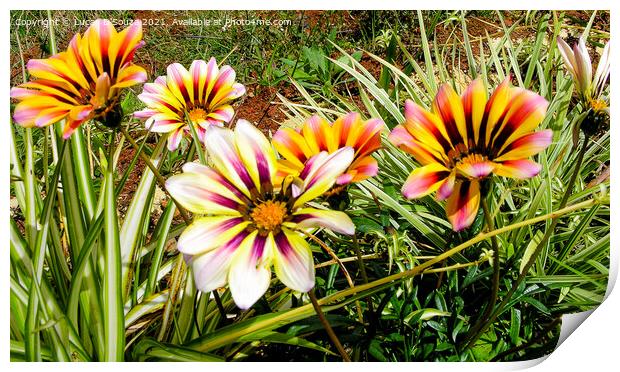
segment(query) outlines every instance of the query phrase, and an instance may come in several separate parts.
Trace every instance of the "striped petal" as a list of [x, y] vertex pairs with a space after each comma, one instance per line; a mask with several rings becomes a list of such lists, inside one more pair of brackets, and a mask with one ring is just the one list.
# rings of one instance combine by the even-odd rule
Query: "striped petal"
[[233, 194], [240, 200], [244, 203], [248, 203], [248, 200], [244, 194], [224, 177], [214, 169], [196, 162], [190, 162], [184, 164], [182, 168], [185, 173], [197, 173], [208, 178], [212, 182], [217, 183], [227, 189]]
[[437, 200], [441, 201], [446, 199], [452, 195], [455, 186], [456, 180], [456, 171], [453, 170], [447, 178], [443, 182], [439, 188], [438, 188], [436, 196]]
[[345, 147], [329, 155], [323, 152], [308, 160], [304, 169], [300, 174], [300, 177], [303, 181], [303, 189], [294, 204], [294, 207], [299, 207], [321, 195], [330, 189], [334, 184], [338, 176], [344, 173], [351, 163], [355, 154], [352, 148]]
[[241, 191], [248, 196], [250, 195], [250, 190], [254, 189], [255, 185], [240, 155], [236, 145], [234, 135], [231, 130], [214, 126], [210, 126], [206, 131], [204, 144], [205, 144], [206, 151], [217, 170]]
[[526, 159], [520, 159], [518, 160], [514, 160], [504, 161], [498, 164], [494, 173], [499, 176], [510, 177], [508, 178], [525, 179], [530, 178], [538, 175], [542, 168], [541, 165], [533, 161]]
[[179, 102], [194, 103], [194, 90], [190, 73], [179, 63], [173, 63], [167, 67], [167, 86], [174, 96]]
[[450, 84], [444, 84], [439, 88], [432, 105], [433, 112], [440, 117], [445, 126], [448, 136], [453, 144], [461, 143], [468, 144], [467, 130], [463, 105], [461, 99]]
[[254, 183], [255, 187], [260, 191], [267, 187], [271, 188], [276, 170], [276, 158], [275, 153], [268, 140], [261, 131], [247, 121], [241, 119], [237, 121], [235, 129], [235, 142], [241, 158]]
[[324, 210], [313, 208], [303, 208], [296, 211], [293, 215], [292, 222], [301, 228], [315, 228], [322, 227], [340, 233], [347, 235], [353, 235], [355, 232], [355, 225], [347, 214], [340, 211], [328, 210]]
[[303, 168], [304, 164], [309, 157], [311, 157], [312, 152], [308, 146], [303, 136], [298, 132], [290, 128], [284, 128], [279, 129], [273, 136], [272, 142], [278, 153], [300, 170]]
[[458, 173], [468, 178], [483, 178], [487, 176], [493, 172], [495, 168], [495, 163], [491, 161], [482, 159], [477, 161], [462, 162], [457, 165], [456, 169]]
[[493, 132], [491, 145], [500, 152], [518, 138], [534, 130], [541, 122], [546, 114], [548, 103], [546, 99], [530, 91], [518, 88], [513, 88], [514, 92], [507, 109], [504, 120], [502, 125], [495, 128]]
[[511, 98], [512, 93], [512, 89], [510, 85], [510, 77], [507, 77], [494, 91], [486, 104], [484, 116], [486, 119], [481, 123], [480, 134], [480, 140], [483, 146], [488, 146], [491, 142], [491, 137], [492, 133], [505, 113]]
[[196, 285], [199, 290], [205, 292], [209, 292], [226, 285], [231, 264], [234, 254], [249, 233], [242, 231], [220, 246], [206, 253], [191, 257], [188, 263], [191, 265]]
[[221, 246], [246, 228], [250, 224], [239, 216], [211, 216], [196, 219], [185, 229], [179, 238], [177, 245], [179, 251], [184, 254], [193, 255], [204, 253]]
[[394, 145], [413, 156], [417, 161], [423, 165], [426, 165], [434, 163], [441, 162], [440, 160], [427, 145], [421, 143], [414, 139], [410, 132], [402, 125], [397, 125], [391, 132], [388, 137], [388, 140]]
[[473, 222], [478, 212], [480, 200], [480, 192], [479, 183], [476, 179], [469, 181], [457, 181], [450, 197], [448, 198], [446, 206], [446, 211], [448, 219], [452, 225], [454, 231], [460, 231], [470, 226]]
[[457, 144], [452, 142], [445, 125], [439, 116], [433, 113], [429, 112], [409, 99], [405, 101], [405, 116], [406, 120], [403, 125], [411, 136], [418, 142], [423, 144], [427, 151], [436, 155], [444, 153], [448, 153], [451, 148]]
[[184, 130], [182, 126], [180, 126], [176, 129], [172, 130], [169, 134], [167, 142], [167, 147], [169, 151], [175, 151], [179, 146], [184, 134]]
[[545, 149], [551, 144], [553, 136], [552, 130], [549, 129], [525, 135], [519, 138], [506, 147], [499, 156], [494, 159], [494, 161], [501, 161], [523, 159], [539, 153]]
[[441, 186], [445, 178], [449, 176], [450, 172], [447, 168], [440, 164], [436, 163], [414, 169], [403, 185], [401, 192], [408, 199], [419, 198], [435, 191]]
[[284, 285], [296, 291], [303, 292], [308, 292], [314, 287], [315, 281], [315, 272], [311, 249], [309, 245], [299, 233], [292, 232], [285, 229], [275, 236], [274, 270], [277, 276]]
[[[376, 176], [378, 173], [378, 163], [374, 158], [370, 156], [365, 156], [367, 157], [360, 158], [354, 161], [350, 167], [347, 173], [353, 173], [350, 182], [359, 182], [368, 178]], [[338, 185], [346, 184], [339, 180], [337, 182]]]
[[329, 147], [333, 148], [336, 146], [328, 146], [329, 143], [335, 142], [334, 136], [331, 132], [329, 123], [324, 119], [317, 115], [311, 117], [303, 124], [301, 133], [303, 136], [311, 152], [314, 154], [324, 151], [329, 151]]
[[203, 174], [194, 172], [175, 175], [169, 178], [166, 182], [166, 187], [170, 194], [187, 209], [193, 213], [209, 215], [239, 215], [238, 209], [240, 206], [240, 200], [226, 187]]
[[272, 259], [274, 247], [274, 240], [271, 232], [267, 237], [259, 235], [256, 230], [245, 238], [234, 254], [230, 264], [229, 279], [229, 284], [232, 296], [235, 303], [239, 308], [244, 310], [249, 308], [265, 293], [269, 286], [271, 274], [270, 267]]
[[484, 114], [487, 98], [487, 92], [482, 79], [478, 78], [471, 83], [463, 95], [462, 99], [465, 116], [467, 132], [467, 137], [471, 140], [473, 139], [474, 143], [478, 143], [480, 136], [480, 129]]
[[163, 113], [158, 113], [148, 118], [145, 123], [145, 128], [152, 132], [161, 133], [166, 133], [174, 131], [185, 125], [185, 123], [179, 120], [179, 118], [169, 114]]

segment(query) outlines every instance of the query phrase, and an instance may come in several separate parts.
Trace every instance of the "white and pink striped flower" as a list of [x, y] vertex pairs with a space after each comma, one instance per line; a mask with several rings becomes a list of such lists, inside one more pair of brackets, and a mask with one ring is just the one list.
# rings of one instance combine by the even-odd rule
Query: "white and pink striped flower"
[[193, 124], [200, 140], [204, 141], [205, 130], [210, 126], [222, 126], [233, 118], [234, 110], [230, 103], [245, 93], [245, 87], [241, 84], [235, 82], [236, 72], [228, 65], [218, 68], [215, 58], [211, 58], [208, 63], [202, 60], [193, 61], [188, 72], [180, 63], [174, 63], [168, 66], [166, 76], [160, 76], [152, 83], [145, 84], [143, 92], [138, 97], [148, 108], [134, 113], [135, 117], [146, 120], [146, 128], [154, 132], [163, 133], [169, 133], [168, 142], [168, 148], [172, 151], [177, 149], [184, 134], [190, 134], [189, 123]]
[[288, 176], [281, 185], [276, 184], [276, 154], [268, 140], [256, 127], [244, 120], [238, 120], [234, 131], [212, 125], [205, 130], [205, 145], [210, 158], [210, 167], [188, 162], [183, 168], [184, 173], [172, 176], [165, 184], [173, 197], [197, 216], [179, 238], [178, 248], [185, 256], [192, 268], [198, 289], [206, 292], [222, 287], [228, 283], [234, 300], [239, 308], [248, 309], [268, 290], [272, 265], [277, 276], [288, 288], [307, 293], [314, 285], [314, 268], [311, 250], [305, 239], [303, 230], [321, 227], [352, 236], [356, 227], [344, 212], [309, 207], [305, 205], [329, 190], [350, 165], [355, 155], [352, 147], [345, 147], [333, 153], [321, 152], [307, 161], [298, 177]]

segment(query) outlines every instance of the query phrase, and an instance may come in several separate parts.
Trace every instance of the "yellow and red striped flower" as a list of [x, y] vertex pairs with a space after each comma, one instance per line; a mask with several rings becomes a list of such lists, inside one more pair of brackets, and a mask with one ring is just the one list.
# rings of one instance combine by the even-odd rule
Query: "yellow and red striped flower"
[[[19, 101], [15, 108], [13, 118], [19, 124], [26, 127], [44, 127], [66, 119], [62, 135], [67, 139], [81, 124], [90, 119], [97, 119], [109, 125], [115, 125], [121, 121], [117, 111], [120, 107], [119, 98], [122, 89], [147, 81], [147, 74], [143, 68], [132, 63], [135, 51], [143, 45], [141, 21], [136, 21], [121, 32], [117, 32], [109, 20], [100, 19], [93, 22], [83, 35], [76, 34], [71, 41], [67, 50], [46, 59], [34, 59], [27, 62], [27, 70], [34, 80], [11, 89], [11, 97]], [[114, 115], [114, 123], [109, 122]]]
[[160, 76], [152, 83], [145, 84], [143, 93], [137, 97], [147, 105], [147, 108], [134, 114], [137, 118], [146, 119], [146, 126], [149, 130], [160, 133], [169, 133], [168, 142], [168, 148], [172, 151], [176, 150], [184, 134], [190, 134], [188, 120], [192, 122], [201, 141], [203, 141], [206, 129], [212, 125], [221, 126], [233, 119], [234, 111], [231, 102], [245, 93], [245, 87], [241, 84], [235, 82], [236, 72], [228, 65], [218, 68], [215, 58], [211, 58], [208, 63], [202, 60], [193, 61], [188, 72], [182, 65], [175, 63], [168, 66], [166, 76]]
[[377, 161], [370, 155], [381, 147], [380, 133], [385, 124], [379, 119], [371, 119], [364, 122], [358, 113], [351, 112], [331, 123], [316, 115], [308, 119], [299, 129], [281, 128], [274, 134], [273, 139], [274, 146], [283, 158], [279, 160], [279, 168], [280, 178], [290, 174], [298, 175], [304, 167], [306, 161], [315, 155], [323, 151], [332, 153], [346, 146], [352, 147], [355, 151], [354, 160], [345, 172], [337, 179], [336, 184], [343, 185], [353, 182], [358, 182], [376, 175], [378, 170]]
[[235, 303], [242, 309], [247, 309], [263, 295], [269, 286], [272, 264], [278, 277], [288, 288], [307, 293], [314, 285], [314, 268], [311, 250], [301, 230], [322, 227], [351, 236], [356, 228], [344, 212], [307, 207], [306, 203], [320, 196], [332, 187], [338, 177], [347, 169], [353, 158], [353, 148], [345, 147], [331, 154], [321, 152], [307, 161], [298, 178], [289, 176], [282, 186], [276, 185], [276, 154], [266, 137], [250, 123], [239, 119], [234, 130], [212, 126], [206, 129], [205, 143], [212, 165], [208, 166], [188, 162], [183, 168], [184, 173], [173, 176], [166, 181], [166, 187], [174, 198], [190, 211], [200, 216], [183, 232], [178, 241], [178, 248], [185, 256], [192, 268], [197, 286], [201, 291], [211, 291], [228, 283]]
[[433, 102], [431, 111], [427, 111], [410, 100], [405, 103], [405, 123], [394, 128], [389, 137], [390, 142], [412, 155], [422, 165], [411, 173], [402, 188], [403, 195], [409, 199], [422, 197], [436, 191], [438, 200], [447, 199], [446, 212], [454, 230], [459, 231], [471, 225], [478, 211], [480, 199], [480, 181], [491, 174], [520, 179], [532, 177], [539, 173], [541, 166], [528, 158], [542, 151], [552, 142], [552, 130], [534, 131], [545, 116], [548, 103], [544, 98], [528, 90], [512, 87], [508, 78], [498, 86], [489, 99], [482, 80], [478, 79], [471, 83], [461, 97], [447, 83], [441, 86]]

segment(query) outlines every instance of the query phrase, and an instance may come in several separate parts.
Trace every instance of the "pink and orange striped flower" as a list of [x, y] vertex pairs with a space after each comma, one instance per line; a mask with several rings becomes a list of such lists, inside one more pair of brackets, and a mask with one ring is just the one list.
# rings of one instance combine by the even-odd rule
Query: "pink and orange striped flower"
[[[120, 107], [119, 99], [122, 89], [147, 81], [147, 73], [143, 68], [132, 63], [135, 51], [144, 44], [142, 40], [142, 26], [140, 21], [136, 21], [121, 32], [117, 32], [109, 20], [98, 19], [91, 24], [83, 35], [76, 34], [71, 41], [67, 50], [46, 59], [34, 59], [27, 62], [27, 70], [34, 80], [11, 89], [11, 97], [18, 100], [13, 117], [16, 122], [25, 127], [44, 127], [66, 119], [62, 137], [67, 138], [84, 122], [91, 119], [97, 119], [109, 125], [116, 125], [121, 121], [117, 111]], [[111, 124], [110, 114], [116, 114], [115, 122]]]
[[320, 227], [352, 236], [356, 228], [350, 218], [343, 212], [305, 206], [309, 202], [320, 196], [332, 187], [336, 180], [349, 166], [353, 158], [353, 148], [345, 147], [331, 154], [321, 152], [309, 159], [297, 179], [290, 175], [282, 186], [276, 184], [276, 154], [269, 141], [256, 127], [244, 120], [238, 120], [234, 131], [212, 125], [205, 130], [205, 145], [212, 162], [211, 167], [189, 162], [183, 168], [184, 173], [172, 176], [165, 184], [170, 194], [186, 208], [198, 216], [179, 238], [178, 247], [192, 268], [197, 287], [202, 291], [211, 291], [228, 284], [233, 298], [239, 308], [248, 309], [269, 289], [272, 265], [277, 276], [288, 288], [307, 293], [314, 285], [314, 263], [309, 245], [305, 240], [303, 231]]
[[308, 119], [299, 129], [281, 128], [274, 134], [272, 143], [276, 149], [283, 158], [279, 160], [279, 176], [283, 178], [287, 175], [298, 175], [304, 167], [308, 159], [323, 151], [332, 153], [346, 146], [352, 147], [355, 152], [354, 160], [345, 173], [338, 177], [336, 185], [344, 185], [354, 182], [358, 182], [376, 175], [378, 171], [377, 161], [371, 156], [373, 152], [379, 149], [381, 145], [380, 133], [385, 124], [379, 119], [371, 119], [364, 122], [358, 113], [352, 112], [338, 118], [335, 122], [331, 123], [316, 115]]
[[228, 65], [218, 68], [215, 58], [211, 58], [208, 63], [202, 60], [193, 61], [188, 72], [182, 65], [175, 63], [168, 66], [166, 76], [160, 76], [152, 83], [145, 84], [143, 93], [138, 96], [140, 100], [146, 104], [147, 108], [134, 114], [137, 118], [146, 119], [146, 128], [154, 132], [163, 133], [169, 133], [168, 142], [168, 148], [172, 151], [177, 149], [184, 134], [190, 135], [189, 121], [193, 124], [200, 140], [204, 142], [204, 135], [207, 128], [212, 125], [221, 126], [233, 119], [234, 110], [230, 103], [245, 93], [245, 87], [241, 84], [235, 82], [236, 72]]
[[478, 79], [470, 84], [461, 97], [447, 83], [441, 86], [433, 102], [431, 111], [427, 111], [410, 100], [405, 103], [405, 123], [394, 128], [389, 137], [390, 142], [412, 155], [422, 165], [411, 173], [402, 188], [403, 195], [409, 199], [422, 197], [436, 191], [438, 200], [447, 199], [446, 210], [448, 219], [455, 231], [463, 230], [472, 224], [478, 211], [480, 200], [480, 181], [492, 174], [520, 179], [533, 177], [540, 172], [541, 166], [528, 158], [544, 150], [552, 142], [552, 130], [534, 131], [546, 114], [548, 103], [544, 98], [528, 90], [512, 87], [509, 78], [500, 84], [489, 99], [482, 80]]

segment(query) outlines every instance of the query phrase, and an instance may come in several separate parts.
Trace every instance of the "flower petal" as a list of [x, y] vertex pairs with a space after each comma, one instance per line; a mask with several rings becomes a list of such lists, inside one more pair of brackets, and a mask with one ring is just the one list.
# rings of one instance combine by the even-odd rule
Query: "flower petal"
[[491, 144], [493, 148], [499, 150], [500, 152], [518, 138], [534, 130], [541, 122], [546, 114], [548, 103], [546, 99], [533, 92], [518, 88], [513, 88], [512, 97], [508, 105], [507, 110], [502, 125], [494, 128], [492, 135], [492, 140]]
[[303, 189], [294, 204], [294, 207], [299, 207], [321, 195], [330, 189], [334, 184], [338, 176], [344, 173], [351, 163], [354, 156], [354, 150], [350, 147], [344, 147], [329, 155], [323, 152], [308, 160], [304, 169], [299, 175], [303, 180]]
[[456, 168], [459, 173], [460, 174], [468, 178], [483, 178], [487, 176], [493, 172], [495, 168], [495, 163], [491, 161], [487, 160], [478, 160], [480, 161], [462, 162], [457, 164]]
[[246, 120], [241, 119], [237, 121], [235, 129], [235, 140], [238, 152], [257, 189], [261, 191], [267, 187], [271, 189], [276, 170], [276, 157], [275, 152], [268, 140], [262, 132]]
[[209, 292], [226, 285], [231, 262], [235, 252], [248, 234], [246, 231], [242, 231], [222, 245], [206, 253], [195, 256], [189, 258], [188, 264], [191, 265], [196, 285], [199, 290], [203, 292]]
[[340, 211], [328, 210], [324, 210], [313, 208], [303, 208], [294, 212], [292, 222], [301, 228], [312, 228], [323, 227], [342, 234], [351, 235], [355, 234], [355, 225], [347, 214]]
[[487, 98], [487, 93], [482, 79], [478, 78], [471, 83], [463, 94], [462, 99], [465, 116], [467, 132], [467, 137], [471, 140], [473, 139], [474, 143], [478, 143], [480, 136], [480, 129], [484, 114]]
[[311, 157], [312, 152], [308, 146], [304, 137], [298, 132], [290, 128], [282, 127], [273, 136], [272, 142], [278, 153], [300, 170], [304, 167], [304, 164], [309, 157]]
[[166, 187], [170, 194], [187, 209], [193, 213], [215, 215], [238, 215], [238, 209], [241, 203], [237, 197], [228, 188], [208, 177], [199, 173], [185, 173], [171, 176], [166, 182]]
[[460, 231], [470, 226], [473, 222], [478, 212], [480, 200], [480, 192], [479, 183], [476, 179], [469, 181], [457, 181], [454, 190], [449, 198], [448, 198], [446, 206], [446, 211], [448, 219], [452, 225], [454, 231]]
[[453, 145], [460, 143], [468, 144], [467, 130], [463, 105], [460, 97], [454, 90], [450, 84], [444, 84], [439, 88], [432, 105], [433, 112], [440, 117], [445, 126], [449, 138]]
[[437, 163], [433, 163], [413, 170], [403, 185], [401, 191], [407, 199], [419, 198], [435, 191], [441, 186], [445, 178], [450, 175], [450, 171], [442, 165]]
[[552, 130], [549, 129], [525, 135], [519, 138], [506, 147], [499, 156], [494, 159], [495, 162], [500, 161], [523, 159], [539, 153], [545, 149], [551, 144], [553, 136]]
[[229, 129], [210, 125], [205, 134], [205, 145], [206, 151], [214, 166], [218, 171], [247, 196], [250, 196], [250, 190], [254, 189], [255, 185], [243, 161], [242, 160], [235, 142], [234, 133]]
[[270, 233], [267, 237], [259, 235], [256, 230], [247, 236], [243, 241], [235, 253], [232, 259], [229, 275], [229, 284], [233, 300], [240, 309], [248, 309], [265, 293], [269, 286], [271, 274], [270, 268], [274, 247], [273, 237]]
[[504, 161], [498, 164], [494, 173], [499, 176], [510, 177], [508, 178], [525, 179], [530, 178], [538, 175], [543, 166], [531, 160], [527, 159], [519, 159], [517, 160], [512, 160]]
[[388, 137], [388, 141], [402, 150], [412, 155], [420, 163], [424, 165], [441, 162], [441, 158], [435, 155], [436, 152], [427, 145], [419, 142], [415, 139], [406, 127], [402, 125], [397, 125], [391, 132]]
[[436, 198], [440, 201], [447, 199], [453, 192], [456, 180], [456, 172], [454, 169], [447, 178], [446, 178], [437, 191]]
[[300, 234], [286, 230], [284, 230], [275, 236], [274, 265], [275, 273], [284, 285], [296, 291], [303, 292], [308, 292], [314, 287], [315, 281], [315, 272], [313, 259], [311, 250], [308, 244]]
[[222, 245], [247, 227], [249, 223], [240, 216], [210, 216], [195, 219], [183, 232], [179, 238], [177, 245], [178, 250], [184, 254], [193, 255], [204, 253], [209, 251]]

